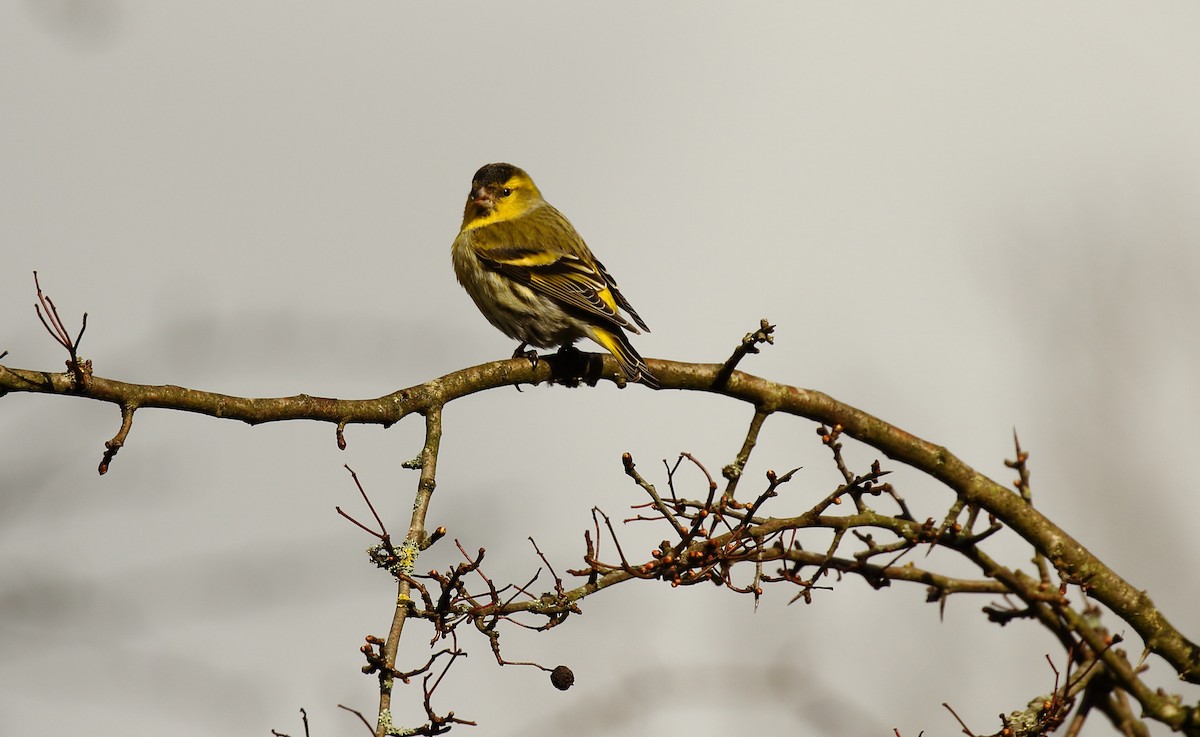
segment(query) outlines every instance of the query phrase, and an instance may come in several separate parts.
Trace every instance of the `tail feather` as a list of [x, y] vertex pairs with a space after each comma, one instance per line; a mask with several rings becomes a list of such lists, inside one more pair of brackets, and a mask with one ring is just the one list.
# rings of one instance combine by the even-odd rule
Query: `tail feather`
[[607, 350], [619, 363], [624, 374], [629, 381], [641, 383], [651, 388], [657, 389], [660, 385], [641, 356], [632, 345], [623, 331], [619, 329], [612, 331], [594, 326], [592, 333], [593, 339]]

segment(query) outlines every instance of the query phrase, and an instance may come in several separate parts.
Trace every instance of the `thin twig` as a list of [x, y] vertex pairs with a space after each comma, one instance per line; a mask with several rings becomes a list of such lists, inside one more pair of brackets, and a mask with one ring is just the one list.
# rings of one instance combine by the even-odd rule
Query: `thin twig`
[[713, 388], [725, 387], [740, 361], [748, 354], [761, 352], [757, 345], [764, 343], [773, 344], [774, 340], [773, 334], [775, 327], [764, 318], [760, 322], [760, 326], [756, 331], [746, 334], [739, 345], [727, 361], [721, 366], [712, 383]]

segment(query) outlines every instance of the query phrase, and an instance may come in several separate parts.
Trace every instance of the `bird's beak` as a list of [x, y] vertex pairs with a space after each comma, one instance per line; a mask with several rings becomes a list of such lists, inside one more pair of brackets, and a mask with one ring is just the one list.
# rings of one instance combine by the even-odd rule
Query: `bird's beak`
[[487, 210], [494, 209], [496, 200], [494, 195], [485, 187], [480, 186], [471, 191], [471, 202], [476, 206]]

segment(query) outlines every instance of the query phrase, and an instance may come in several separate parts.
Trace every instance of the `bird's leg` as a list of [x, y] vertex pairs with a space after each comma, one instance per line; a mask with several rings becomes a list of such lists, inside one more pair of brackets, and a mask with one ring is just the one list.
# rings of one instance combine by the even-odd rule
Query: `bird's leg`
[[573, 343], [571, 344], [564, 344], [555, 352], [565, 360], [570, 361], [579, 361], [582, 353]]
[[533, 368], [537, 368], [539, 361], [539, 357], [536, 351], [532, 349], [526, 350], [528, 343], [522, 341], [512, 355], [513, 358], [526, 358], [530, 361]]
[[[524, 357], [530, 361], [532, 368], [537, 369], [540, 359], [536, 350], [531, 349], [527, 350], [527, 342], [522, 341], [513, 353], [512, 358], [520, 358]], [[514, 385], [518, 392], [522, 391], [518, 383]]]
[[551, 358], [552, 373], [556, 382], [568, 386], [578, 386], [581, 380], [591, 385], [595, 384], [599, 377], [602, 364], [597, 355], [585, 353], [572, 344], [567, 344], [560, 347]]

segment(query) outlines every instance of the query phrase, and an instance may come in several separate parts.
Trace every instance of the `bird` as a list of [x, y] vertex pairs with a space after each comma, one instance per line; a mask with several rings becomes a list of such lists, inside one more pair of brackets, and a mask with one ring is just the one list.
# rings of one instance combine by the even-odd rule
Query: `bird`
[[480, 168], [473, 177], [460, 230], [451, 248], [456, 277], [489, 322], [507, 336], [521, 342], [513, 356], [528, 355], [536, 365], [536, 353], [524, 354], [525, 347], [570, 349], [579, 338], [589, 338], [609, 352], [617, 360], [627, 380], [658, 389], [659, 382], [629, 340], [627, 333], [649, 332], [649, 328], [620, 291], [615, 280], [595, 256], [567, 218], [545, 200], [531, 177], [520, 168], [508, 163], [490, 163]]

